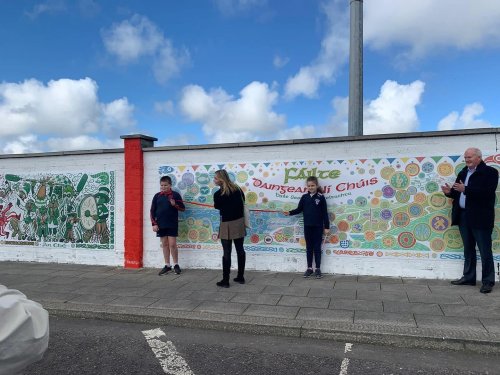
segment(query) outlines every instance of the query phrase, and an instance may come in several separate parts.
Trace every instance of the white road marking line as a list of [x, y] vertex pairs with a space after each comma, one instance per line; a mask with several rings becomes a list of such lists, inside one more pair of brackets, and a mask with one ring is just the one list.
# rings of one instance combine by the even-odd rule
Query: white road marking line
[[174, 345], [171, 341], [161, 341], [160, 338], [167, 335], [159, 328], [155, 329], [142, 331], [142, 332], [153, 352], [159, 361], [162, 368], [167, 375], [194, 375], [189, 366], [184, 359], [184, 358], [179, 355]]
[[[348, 367], [349, 363], [349, 359], [348, 358], [344, 358], [341, 364], [341, 369], [339, 375], [347, 375]], [[344, 352], [346, 353], [350, 351], [351, 351], [353, 344], [349, 343], [346, 343], [345, 346], [345, 350]]]

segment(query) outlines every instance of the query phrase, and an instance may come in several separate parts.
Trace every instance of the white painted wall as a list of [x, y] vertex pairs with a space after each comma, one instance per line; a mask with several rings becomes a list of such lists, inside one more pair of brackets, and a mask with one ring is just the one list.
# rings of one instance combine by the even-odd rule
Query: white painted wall
[[[493, 129], [475, 134], [469, 131], [409, 135], [405, 137], [371, 137], [367, 139], [342, 138], [302, 142], [289, 141], [235, 145], [147, 148], [144, 154], [145, 175], [144, 188], [144, 267], [162, 267], [163, 259], [159, 241], [152, 232], [149, 216], [150, 201], [159, 188], [159, 178], [158, 167], [170, 164], [210, 164], [224, 162], [264, 162], [276, 160], [323, 159], [351, 159], [397, 157], [424, 155], [462, 154], [465, 149], [472, 146], [491, 152], [497, 152], [498, 132]], [[78, 153], [25, 157], [0, 157], [0, 173], [28, 174], [41, 172], [68, 173], [107, 171], [115, 171], [115, 249], [109, 250], [10, 246], [0, 245], [0, 260], [93, 264], [122, 266], [124, 261], [124, 164], [123, 152], [95, 153]], [[347, 257], [323, 256], [322, 269], [325, 273], [436, 278], [453, 278], [461, 275], [463, 262], [459, 260], [437, 261], [430, 259], [379, 259], [375, 257]], [[305, 254], [276, 254], [247, 252], [247, 270], [260, 270], [302, 272], [306, 266]], [[185, 268], [221, 268], [222, 248], [217, 249], [180, 249], [180, 265]], [[236, 257], [233, 251], [233, 265], [236, 265]]]
[[93, 153], [77, 154], [73, 153], [42, 156], [5, 158], [0, 158], [0, 174], [16, 174], [59, 173], [92, 173], [104, 171], [108, 172], [115, 171], [115, 226], [114, 249], [96, 249], [72, 248], [70, 244], [61, 244], [62, 247], [34, 246], [15, 246], [11, 245], [5, 246], [0, 243], [0, 260], [66, 263], [86, 264], [123, 266], [124, 246], [124, 162], [123, 152], [113, 153]]
[[[494, 152], [498, 150], [496, 132], [485, 134], [459, 134], [453, 135], [449, 132], [442, 136], [426, 136], [422, 134], [408, 138], [396, 137], [389, 139], [345, 140], [340, 139], [322, 143], [257, 144], [253, 146], [244, 146], [212, 148], [198, 148], [182, 149], [176, 148], [148, 149], [144, 156], [146, 168], [144, 198], [146, 203], [144, 209], [144, 267], [160, 267], [164, 263], [159, 241], [152, 232], [149, 217], [149, 207], [152, 197], [159, 189], [159, 166], [173, 164], [205, 164], [227, 162], [255, 162], [279, 160], [305, 160], [313, 158], [352, 159], [444, 155], [462, 154], [467, 147], [477, 147], [485, 151]], [[398, 276], [432, 278], [454, 278], [461, 276], [463, 264], [462, 260], [404, 259], [379, 259], [375, 257], [351, 257], [322, 256], [322, 271], [327, 273], [363, 275]], [[305, 254], [275, 254], [247, 252], [247, 270], [264, 270], [302, 272], [306, 266]], [[181, 267], [192, 268], [221, 268], [222, 249], [216, 250], [202, 249], [196, 250], [180, 249], [180, 259]], [[236, 255], [233, 251], [233, 269], [236, 264]]]

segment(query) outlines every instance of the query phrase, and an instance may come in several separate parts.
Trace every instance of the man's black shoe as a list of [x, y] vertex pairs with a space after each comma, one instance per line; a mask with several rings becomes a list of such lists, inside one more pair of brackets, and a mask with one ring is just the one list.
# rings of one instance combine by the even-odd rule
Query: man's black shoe
[[237, 277], [233, 279], [236, 282], [241, 284], [245, 284], [245, 280], [243, 276], [237, 276]]
[[492, 290], [492, 286], [490, 285], [483, 284], [480, 289], [480, 292], [486, 294], [486, 293], [490, 293]]
[[220, 287], [227, 288], [231, 287], [230, 286], [229, 282], [224, 280], [222, 280], [216, 283], [216, 285]]
[[476, 281], [467, 281], [464, 277], [460, 278], [461, 279], [451, 281], [451, 284], [456, 285], [467, 285], [474, 286], [476, 285]]

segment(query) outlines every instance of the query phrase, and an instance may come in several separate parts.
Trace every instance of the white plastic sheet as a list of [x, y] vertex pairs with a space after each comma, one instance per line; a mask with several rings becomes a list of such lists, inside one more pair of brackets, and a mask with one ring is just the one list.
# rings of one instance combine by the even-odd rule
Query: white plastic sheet
[[38, 303], [30, 300], [23, 294], [17, 290], [10, 289], [0, 284], [0, 375], [12, 375], [21, 370], [30, 364], [41, 359], [48, 346], [49, 336], [49, 327], [48, 312]]

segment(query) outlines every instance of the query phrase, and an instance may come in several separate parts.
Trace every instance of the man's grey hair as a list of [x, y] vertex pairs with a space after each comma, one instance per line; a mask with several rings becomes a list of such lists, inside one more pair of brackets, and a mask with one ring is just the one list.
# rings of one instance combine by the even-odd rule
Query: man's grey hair
[[482, 158], [482, 153], [480, 149], [472, 147], [472, 148], [469, 149], [472, 150], [475, 154], [477, 156], [480, 158]]

